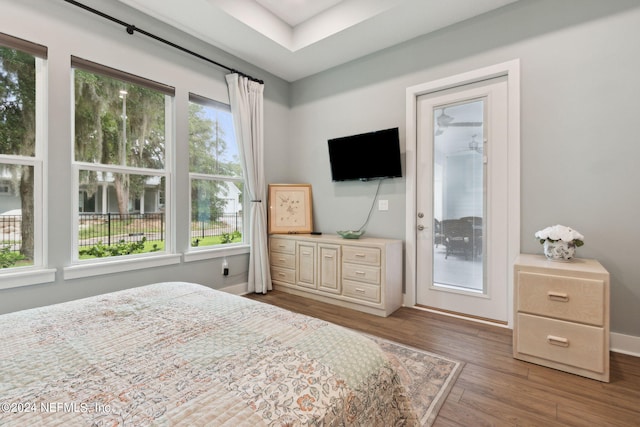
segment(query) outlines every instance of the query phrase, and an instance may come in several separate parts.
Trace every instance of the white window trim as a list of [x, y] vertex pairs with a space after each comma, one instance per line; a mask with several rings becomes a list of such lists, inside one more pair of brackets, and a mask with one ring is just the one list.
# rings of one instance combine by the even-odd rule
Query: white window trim
[[181, 262], [181, 254], [168, 254], [164, 253], [159, 255], [155, 254], [151, 255], [146, 254], [99, 258], [101, 259], [98, 263], [94, 259], [81, 261], [71, 266], [64, 268], [64, 280], [83, 278], [104, 275], [112, 274], [135, 270], [159, 267], [178, 264]]
[[234, 244], [228, 244], [204, 247], [201, 248], [197, 247], [191, 247], [189, 251], [184, 253], [184, 262], [190, 262], [220, 258], [230, 256], [246, 254], [250, 252], [250, 245], [246, 243], [238, 243]]
[[46, 60], [36, 55], [35, 60], [36, 82], [36, 104], [35, 155], [31, 157], [11, 155], [0, 155], [5, 162], [13, 164], [19, 164], [33, 167], [34, 179], [34, 232], [33, 265], [26, 267], [13, 267], [0, 270], [1, 289], [48, 283], [55, 281], [56, 270], [46, 268], [48, 261], [47, 253], [44, 249], [47, 245], [47, 225], [44, 219], [44, 204], [47, 199], [47, 174], [47, 166], [45, 160], [47, 156], [47, 120], [48, 90], [47, 82], [48, 72]]
[[21, 266], [16, 268], [2, 269], [4, 270], [1, 275], [0, 289], [7, 289], [42, 284], [51, 283], [55, 281], [56, 269], [38, 268], [24, 267], [24, 271]]

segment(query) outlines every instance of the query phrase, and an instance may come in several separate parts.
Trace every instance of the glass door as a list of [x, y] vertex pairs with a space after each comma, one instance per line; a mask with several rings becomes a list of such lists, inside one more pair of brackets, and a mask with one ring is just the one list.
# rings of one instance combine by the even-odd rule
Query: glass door
[[484, 292], [485, 287], [483, 242], [486, 199], [486, 177], [484, 160], [485, 130], [484, 121], [486, 97], [442, 106], [433, 109], [434, 134], [433, 140], [433, 213], [435, 233], [434, 249], [432, 255], [434, 286], [471, 291]]
[[507, 95], [505, 79], [494, 79], [481, 83], [418, 97], [417, 194], [416, 266], [417, 280], [416, 299], [418, 304], [430, 308], [493, 321], [507, 322], [507, 277], [506, 242], [507, 230], [506, 211]]

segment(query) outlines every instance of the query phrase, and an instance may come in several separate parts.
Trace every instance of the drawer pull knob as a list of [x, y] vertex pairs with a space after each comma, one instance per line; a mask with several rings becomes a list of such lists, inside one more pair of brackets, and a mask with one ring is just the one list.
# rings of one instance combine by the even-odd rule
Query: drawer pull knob
[[355, 271], [355, 274], [358, 275], [362, 276], [366, 274], [364, 271]]
[[548, 295], [549, 299], [553, 301], [564, 302], [568, 302], [569, 300], [569, 295], [565, 293], [561, 293], [557, 292], [549, 291], [547, 295]]
[[364, 294], [365, 292], [365, 290], [361, 288], [355, 288], [355, 291], [358, 293]]
[[333, 255], [325, 254], [324, 257], [326, 258], [333, 259]]
[[547, 342], [550, 344], [559, 346], [564, 347], [569, 347], [569, 341], [567, 338], [559, 337], [551, 335], [547, 335]]
[[356, 253], [355, 256], [361, 258], [367, 257], [366, 256], [366, 255], [362, 253]]

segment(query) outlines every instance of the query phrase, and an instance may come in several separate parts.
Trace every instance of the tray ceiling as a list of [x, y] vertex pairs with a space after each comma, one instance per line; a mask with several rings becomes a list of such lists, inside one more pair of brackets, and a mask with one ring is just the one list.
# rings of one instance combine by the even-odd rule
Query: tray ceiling
[[254, 0], [183, 0], [179, 1], [137, 0], [117, 0], [234, 55], [290, 82], [303, 78], [427, 33], [432, 32], [517, 1], [513, 0]]

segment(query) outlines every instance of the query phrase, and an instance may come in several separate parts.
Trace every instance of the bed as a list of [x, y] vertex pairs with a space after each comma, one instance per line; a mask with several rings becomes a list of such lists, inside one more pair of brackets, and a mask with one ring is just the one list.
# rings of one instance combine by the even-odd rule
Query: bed
[[266, 304], [191, 283], [166, 282], [0, 316], [0, 426], [51, 425], [124, 426], [162, 425], [213, 426], [330, 426], [351, 425], [374, 426], [417, 425], [417, 419], [398, 374], [375, 342], [363, 335], [342, 327]]

